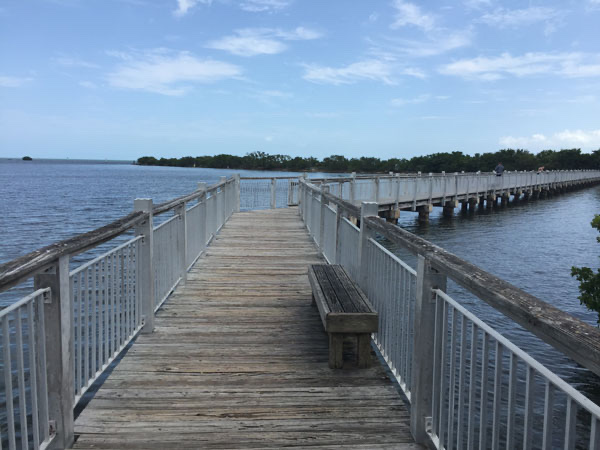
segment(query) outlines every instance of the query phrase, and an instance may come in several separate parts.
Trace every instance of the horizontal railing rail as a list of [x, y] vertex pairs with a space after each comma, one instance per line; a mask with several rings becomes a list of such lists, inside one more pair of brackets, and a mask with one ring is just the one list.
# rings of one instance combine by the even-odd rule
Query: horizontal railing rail
[[[0, 406], [4, 400], [6, 414], [0, 413], [0, 448], [68, 448], [73, 442], [73, 410], [80, 400], [128, 344], [140, 333], [151, 333], [154, 328], [154, 315], [178, 284], [185, 283], [187, 273], [234, 211], [239, 211], [240, 176], [233, 176], [207, 188], [206, 183], [199, 183], [197, 191], [154, 207], [151, 199], [135, 199], [134, 212], [103, 227], [48, 246], [0, 266], [0, 293], [33, 277], [35, 292], [1, 311], [2, 341], [4, 390], [0, 390]], [[131, 231], [134, 236], [75, 268], [70, 267], [72, 257]], [[173, 216], [154, 227], [154, 215], [173, 211]]]
[[[365, 202], [360, 208], [331, 194], [329, 184], [316, 185], [300, 179], [300, 213], [310, 234], [329, 263], [342, 264], [363, 289], [379, 313], [379, 332], [373, 335], [374, 342], [411, 404], [411, 431], [418, 442], [442, 448], [477, 448], [480, 444], [513, 448], [512, 442], [528, 443], [531, 436], [549, 448], [559, 442], [565, 448], [579, 447], [583, 441], [591, 448], [598, 448], [600, 411], [596, 405], [531, 357], [494, 331], [445, 294], [447, 277], [452, 280], [581, 365], [600, 375], [600, 330], [552, 306], [497, 277], [425, 240], [378, 217], [378, 204]], [[418, 266], [416, 271], [374, 239], [381, 236], [418, 257]], [[532, 376], [539, 382], [536, 386], [545, 392], [543, 405], [523, 402], [524, 395], [532, 395], [534, 382]], [[462, 343], [473, 338], [473, 325], [482, 334], [476, 345]], [[477, 383], [469, 384], [476, 370], [480, 371]], [[469, 404], [467, 391], [476, 388], [470, 395], [477, 408]], [[469, 333], [463, 333], [462, 323], [468, 323]], [[498, 346], [490, 350], [490, 338]], [[510, 369], [518, 362], [520, 372]], [[562, 424], [562, 428], [551, 428], [556, 423]], [[516, 394], [517, 381], [522, 389]], [[499, 430], [508, 431], [505, 437]]]

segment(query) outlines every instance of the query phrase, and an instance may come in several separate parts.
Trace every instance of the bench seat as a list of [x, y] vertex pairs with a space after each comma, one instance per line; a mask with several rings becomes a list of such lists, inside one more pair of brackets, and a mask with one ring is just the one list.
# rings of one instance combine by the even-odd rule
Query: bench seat
[[378, 315], [358, 285], [352, 281], [342, 266], [338, 265], [316, 264], [309, 266], [309, 279], [312, 287], [313, 301], [317, 305], [324, 328], [329, 336], [329, 367], [334, 368], [342, 368], [343, 364], [342, 350], [344, 338], [349, 335], [357, 337], [357, 367], [369, 367], [371, 362], [371, 349], [370, 345], [371, 333], [378, 331]]

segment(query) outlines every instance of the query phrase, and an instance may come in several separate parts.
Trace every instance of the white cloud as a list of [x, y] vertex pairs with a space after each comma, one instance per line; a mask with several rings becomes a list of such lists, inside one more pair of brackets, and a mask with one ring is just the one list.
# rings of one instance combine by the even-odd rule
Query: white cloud
[[449, 98], [449, 96], [443, 95], [436, 95], [434, 96], [430, 94], [420, 94], [422, 95], [408, 99], [402, 98], [398, 98], [392, 99], [390, 103], [394, 106], [398, 106], [398, 107], [407, 105], [412, 104], [418, 104], [427, 102], [431, 100], [445, 100]]
[[0, 76], [0, 87], [11, 88], [15, 88], [20, 87], [32, 81], [34, 79], [30, 77], [20, 77], [4, 76]]
[[534, 150], [570, 148], [595, 149], [600, 148], [600, 129], [594, 130], [571, 130], [567, 129], [563, 131], [554, 133], [550, 137], [540, 133], [525, 137], [504, 136], [499, 140], [499, 144], [505, 147], [517, 148], [526, 148]]
[[545, 30], [546, 35], [553, 33], [557, 29], [560, 22], [564, 16], [566, 12], [547, 7], [528, 7], [530, 8], [509, 10], [510, 9], [499, 8], [491, 12], [485, 14], [479, 19], [482, 23], [502, 29], [509, 28], [517, 28], [532, 25], [536, 23], [542, 22], [546, 23]]
[[177, 0], [177, 9], [172, 13], [177, 17], [182, 17], [187, 14], [189, 10], [196, 6], [199, 3], [209, 5], [212, 3], [212, 0]]
[[399, 98], [392, 99], [390, 103], [394, 106], [403, 106], [409, 104], [416, 104], [423, 103], [431, 99], [431, 95], [429, 94], [422, 94], [418, 96], [411, 99], [407, 99]]
[[572, 53], [527, 53], [520, 56], [513, 56], [507, 52], [495, 57], [478, 57], [470, 59], [462, 59], [440, 67], [439, 71], [443, 74], [490, 81], [503, 78], [508, 75], [520, 77], [539, 75], [556, 75], [570, 78], [593, 77], [600, 77], [600, 54]]
[[100, 67], [96, 64], [77, 58], [70, 57], [66, 56], [61, 56], [54, 59], [57, 64], [68, 67], [80, 67], [82, 68], [95, 69]]
[[417, 40], [401, 39], [390, 38], [382, 42], [374, 42], [370, 52], [375, 55], [394, 60], [404, 56], [417, 57], [429, 57], [439, 55], [460, 48], [470, 45], [472, 40], [472, 30], [460, 31], [451, 31], [440, 29], [429, 33], [426, 38]]
[[292, 3], [291, 0], [245, 0], [240, 2], [240, 8], [245, 11], [252, 12], [273, 12], [281, 10], [287, 7]]
[[[292, 0], [240, 0], [233, 3], [241, 9], [248, 12], [268, 12], [270, 13], [279, 11], [289, 6], [292, 2]], [[177, 17], [183, 17], [198, 4], [202, 4], [210, 6], [213, 2], [213, 0], [177, 0], [177, 8], [173, 11], [173, 15]], [[232, 3], [228, 0], [219, 0], [223, 3], [227, 4]]]
[[223, 50], [236, 55], [248, 57], [264, 54], [277, 54], [287, 50], [287, 45], [281, 41], [312, 40], [321, 37], [321, 33], [314, 30], [302, 27], [298, 27], [290, 31], [278, 29], [262, 28], [251, 28], [236, 30], [234, 35], [226, 36], [220, 39], [208, 42], [205, 46], [208, 48]]
[[390, 27], [394, 29], [409, 25], [417, 27], [427, 31], [433, 29], [435, 25], [435, 18], [431, 15], [423, 13], [418, 5], [400, 0], [395, 0], [392, 6], [396, 9], [395, 20]]
[[157, 49], [140, 54], [131, 55], [108, 76], [108, 81], [110, 85], [115, 87], [153, 92], [165, 95], [184, 95], [190, 88], [189, 83], [210, 83], [225, 79], [239, 77], [242, 70], [237, 66], [229, 63], [208, 59], [199, 59], [188, 52], [175, 52], [163, 49]]
[[349, 84], [365, 80], [380, 81], [386, 84], [394, 84], [392, 77], [393, 68], [390, 64], [384, 61], [371, 59], [357, 62], [344, 67], [336, 68], [314, 65], [305, 65], [305, 71], [303, 78], [308, 81], [323, 84], [332, 84], [336, 85], [345, 84]]

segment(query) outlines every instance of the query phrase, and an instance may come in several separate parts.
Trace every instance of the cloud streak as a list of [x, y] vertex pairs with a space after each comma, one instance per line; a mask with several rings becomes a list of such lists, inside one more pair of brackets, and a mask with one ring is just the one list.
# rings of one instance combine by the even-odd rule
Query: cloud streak
[[390, 64], [384, 61], [373, 59], [360, 61], [343, 67], [336, 68], [316, 65], [305, 65], [305, 71], [303, 78], [308, 81], [320, 84], [331, 84], [335, 85], [350, 84], [365, 80], [374, 81], [379, 81], [389, 85], [395, 84], [392, 78], [393, 67]]
[[392, 5], [396, 9], [394, 21], [391, 26], [392, 29], [395, 29], [407, 26], [413, 26], [428, 31], [434, 28], [435, 24], [435, 17], [432, 15], [424, 13], [421, 11], [420, 7], [413, 3], [406, 2], [401, 0], [395, 0]]
[[226, 51], [237, 56], [250, 57], [260, 55], [271, 55], [284, 52], [289, 47], [282, 41], [297, 41], [319, 39], [322, 35], [318, 31], [302, 27], [298, 27], [290, 31], [268, 28], [249, 28], [236, 30], [234, 34], [215, 40], [209, 42], [204, 46], [208, 48]]
[[166, 95], [179, 96], [184, 94], [190, 90], [192, 84], [201, 83], [211, 83], [226, 79], [239, 77], [242, 71], [238, 66], [225, 62], [208, 59], [200, 59], [188, 52], [175, 52], [164, 49], [156, 49], [142, 54], [128, 55], [120, 65], [112, 72], [107, 77], [109, 85], [119, 88], [151, 92]]
[[512, 56], [509, 52], [493, 57], [480, 57], [459, 60], [452, 63], [441, 66], [439, 72], [446, 75], [458, 76], [463, 78], [490, 81], [501, 79], [509, 76], [522, 77], [544, 75], [552, 75], [570, 78], [600, 77], [600, 54], [587, 54], [578, 52], [566, 53], [540, 53], [528, 53], [518, 56]]

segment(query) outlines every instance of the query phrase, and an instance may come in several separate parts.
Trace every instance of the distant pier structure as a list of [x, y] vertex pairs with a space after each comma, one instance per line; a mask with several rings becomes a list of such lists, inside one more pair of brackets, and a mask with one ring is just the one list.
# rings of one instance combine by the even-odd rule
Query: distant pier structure
[[[156, 206], [151, 199], [135, 199], [132, 213], [102, 227], [49, 246], [0, 265], [0, 290], [15, 294], [16, 302], [0, 311], [0, 448], [17, 449], [105, 448], [320, 448], [397, 449], [528, 448], [600, 449], [600, 407], [493, 328], [446, 291], [451, 280], [587, 370], [600, 376], [600, 330], [390, 222], [403, 210], [418, 211], [423, 221], [435, 205], [449, 213], [462, 203], [466, 209], [542, 197], [600, 182], [600, 171], [561, 171], [538, 173], [396, 175], [319, 179], [287, 177], [259, 178], [224, 177], [211, 187], [201, 181], [194, 192]], [[417, 257], [413, 266], [382, 246], [382, 238]]]
[[354, 172], [351, 177], [333, 178], [316, 181], [321, 185], [328, 186], [329, 192], [351, 203], [358, 205], [364, 201], [376, 202], [383, 217], [391, 220], [397, 220], [401, 210], [419, 212], [419, 220], [427, 221], [433, 207], [442, 207], [445, 216], [453, 215], [454, 209], [460, 207], [463, 211], [507, 205], [509, 201], [533, 200], [550, 197], [573, 189], [597, 183], [596, 171], [576, 171], [506, 172], [501, 176], [491, 173], [444, 173], [390, 174], [378, 176], [357, 176]]

